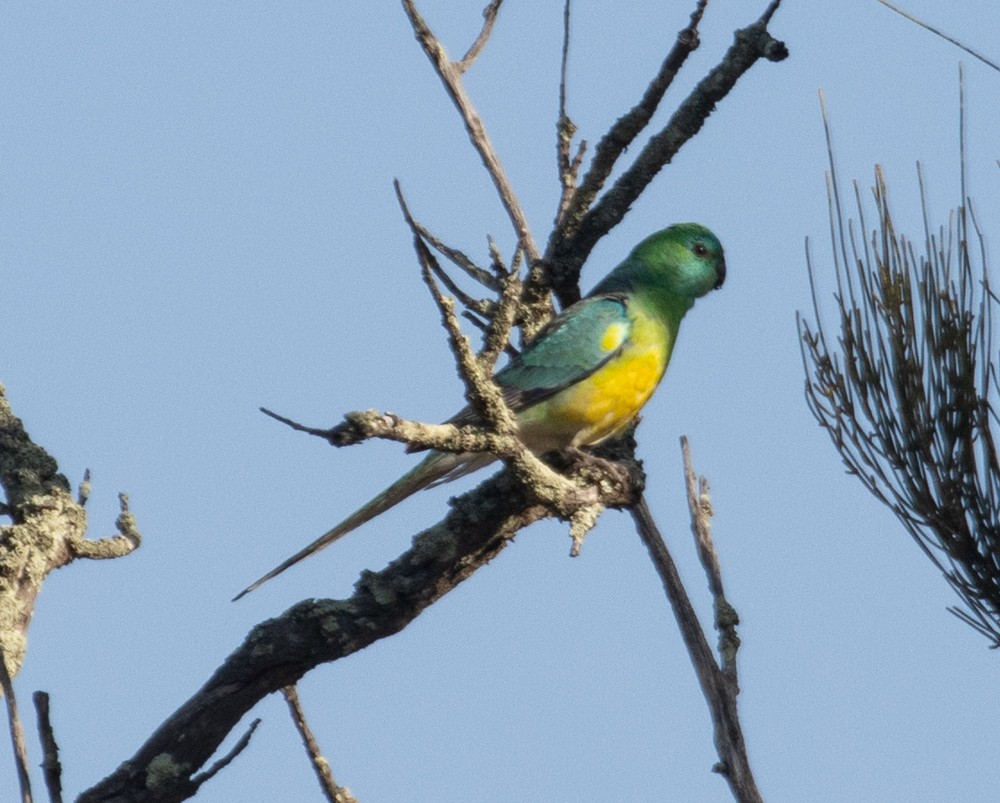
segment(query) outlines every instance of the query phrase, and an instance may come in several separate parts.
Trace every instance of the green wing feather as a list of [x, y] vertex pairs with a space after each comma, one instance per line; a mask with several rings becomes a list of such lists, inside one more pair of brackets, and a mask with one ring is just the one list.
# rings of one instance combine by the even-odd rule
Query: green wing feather
[[[510, 394], [513, 408], [518, 410], [547, 398], [593, 374], [616, 355], [619, 349], [609, 351], [602, 347], [602, 341], [607, 330], [615, 324], [629, 326], [625, 297], [608, 295], [587, 298], [573, 305], [551, 321], [530, 346], [496, 375], [496, 382]], [[621, 342], [627, 341], [627, 328]]]
[[[569, 307], [553, 319], [520, 354], [495, 375], [494, 379], [503, 391], [508, 405], [515, 413], [540, 402], [593, 374], [619, 353], [621, 347], [607, 352], [602, 346], [602, 339], [608, 328], [616, 324], [631, 327], [626, 298], [615, 293], [586, 298]], [[471, 409], [465, 408], [447, 421], [458, 425], [478, 423], [479, 419]], [[621, 340], [623, 346], [628, 340], [627, 328]]]
[[[591, 375], [618, 353], [619, 349], [607, 350], [601, 346], [605, 334], [612, 325], [630, 325], [624, 296], [608, 294], [584, 299], [568, 308], [549, 323], [529, 346], [494, 377], [503, 390], [511, 408], [517, 411], [543, 400]], [[242, 591], [234, 599], [238, 599], [307, 557], [324, 548], [419, 490], [451, 480], [491, 463], [496, 458], [487, 454], [452, 454], [432, 451], [421, 463], [336, 526], [290, 557]], [[467, 408], [449, 421], [460, 424], [474, 423], [479, 419]], [[627, 342], [628, 328], [621, 337], [621, 343]]]

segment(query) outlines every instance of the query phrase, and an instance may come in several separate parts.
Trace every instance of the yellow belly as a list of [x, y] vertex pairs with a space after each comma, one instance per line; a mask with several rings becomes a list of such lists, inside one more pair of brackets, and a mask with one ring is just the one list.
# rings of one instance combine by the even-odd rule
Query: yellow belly
[[649, 399], [663, 376], [669, 357], [672, 341], [663, 328], [652, 323], [634, 325], [629, 343], [621, 353], [592, 375], [546, 400], [523, 411], [518, 417], [522, 440], [538, 453], [561, 447], [591, 445], [619, 432], [631, 421]]

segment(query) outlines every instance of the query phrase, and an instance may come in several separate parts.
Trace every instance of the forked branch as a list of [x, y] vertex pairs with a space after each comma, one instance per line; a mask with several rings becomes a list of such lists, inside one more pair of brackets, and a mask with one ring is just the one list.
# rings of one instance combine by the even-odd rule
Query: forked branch
[[720, 662], [716, 661], [669, 551], [644, 499], [631, 510], [639, 533], [659, 574], [709, 708], [713, 724], [715, 744], [719, 760], [714, 769], [725, 777], [735, 799], [741, 803], [761, 803], [762, 799], [750, 767], [738, 713], [737, 698], [739, 692], [735, 659], [739, 641], [734, 631], [739, 617], [723, 596], [720, 570], [708, 527], [711, 508], [707, 493], [707, 480], [696, 480], [686, 439], [682, 439], [691, 523], [697, 547], [715, 600], [716, 626], [720, 633]]
[[719, 102], [734, 88], [738, 80], [762, 58], [776, 63], [789, 55], [784, 43], [770, 36], [767, 27], [781, 0], [773, 0], [756, 22], [736, 32], [735, 40], [720, 62], [702, 79], [672, 115], [666, 126], [652, 137], [612, 186], [597, 200], [597, 194], [625, 149], [646, 126], [677, 71], [698, 44], [697, 30], [705, 4], [700, 1], [688, 26], [683, 30], [639, 104], [617, 122], [597, 146], [594, 162], [550, 238], [545, 253], [547, 273], [543, 283], [566, 305], [579, 299], [579, 271], [599, 240], [618, 224], [656, 175], [702, 127]]

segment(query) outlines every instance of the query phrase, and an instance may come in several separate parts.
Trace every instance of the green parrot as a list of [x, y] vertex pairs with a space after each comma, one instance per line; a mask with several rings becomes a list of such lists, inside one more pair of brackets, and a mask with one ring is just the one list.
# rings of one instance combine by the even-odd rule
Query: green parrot
[[[697, 299], [722, 285], [727, 271], [722, 247], [715, 235], [702, 224], [675, 224], [646, 238], [584, 298], [557, 315], [519, 355], [494, 376], [517, 420], [519, 436], [525, 445], [538, 455], [560, 448], [590, 446], [621, 433], [653, 394], [667, 368], [682, 319]], [[492, 463], [497, 457], [487, 453], [452, 453], [433, 451], [418, 465], [332, 529], [264, 575], [234, 598], [239, 598], [422, 489], [446, 482]], [[467, 407], [449, 421], [459, 424], [477, 423], [477, 416]]]

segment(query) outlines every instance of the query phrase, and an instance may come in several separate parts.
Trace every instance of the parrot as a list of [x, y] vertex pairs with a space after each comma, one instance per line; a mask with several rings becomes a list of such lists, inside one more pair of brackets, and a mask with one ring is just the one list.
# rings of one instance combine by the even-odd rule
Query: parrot
[[[520, 353], [493, 376], [515, 418], [519, 437], [526, 447], [539, 456], [558, 448], [594, 446], [623, 432], [656, 390], [668, 365], [683, 317], [700, 297], [722, 286], [727, 272], [722, 244], [708, 228], [695, 222], [670, 225], [646, 238], [586, 296], [554, 317]], [[489, 453], [452, 453], [433, 450], [416, 466], [358, 510], [240, 592], [234, 601], [414, 494], [484, 467], [498, 459]], [[448, 422], [461, 425], [481, 422], [468, 406]]]

